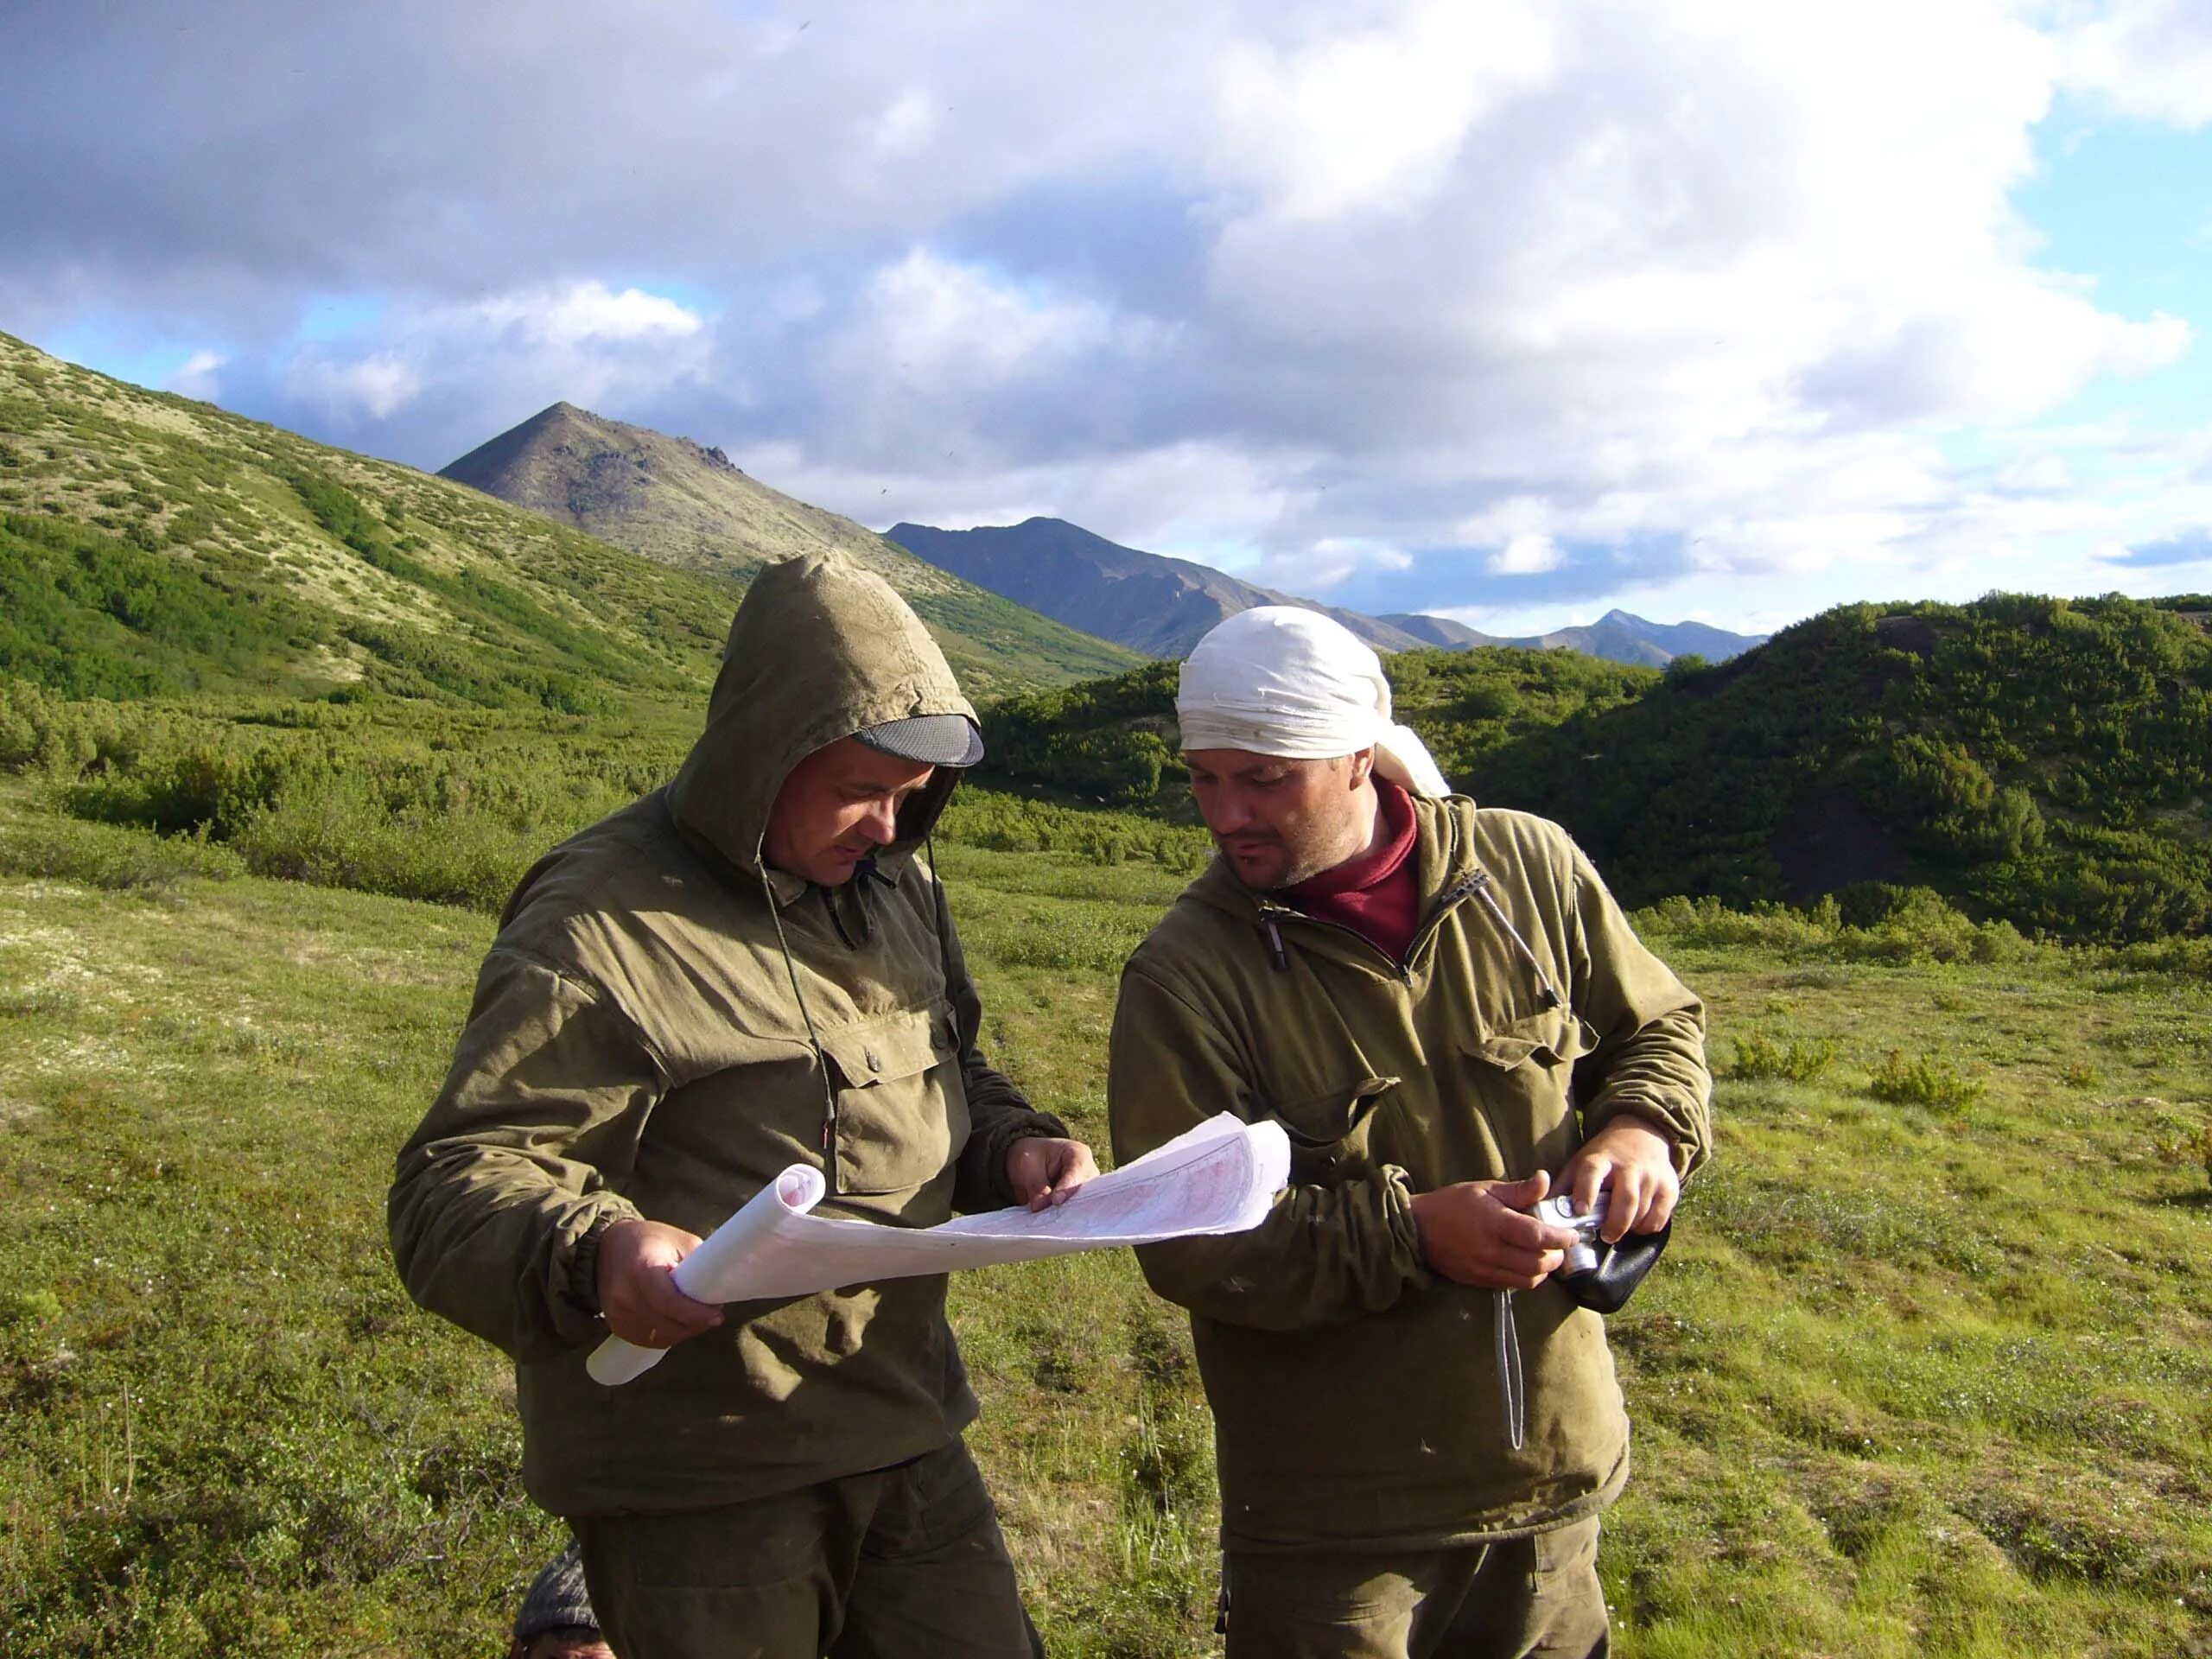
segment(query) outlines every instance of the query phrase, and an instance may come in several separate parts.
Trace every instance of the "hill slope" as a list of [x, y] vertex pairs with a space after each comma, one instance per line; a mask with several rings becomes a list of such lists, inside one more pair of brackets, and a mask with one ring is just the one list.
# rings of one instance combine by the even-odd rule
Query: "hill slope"
[[[1192, 816], [1175, 760], [1177, 664], [1160, 662], [1111, 680], [1031, 693], [1005, 700], [989, 709], [991, 747], [982, 771], [997, 785]], [[1651, 670], [1567, 652], [1483, 646], [1468, 651], [1418, 650], [1385, 658], [1397, 716], [1418, 728], [1446, 772], [1456, 778], [1471, 757], [1486, 755], [1583, 715], [1619, 708], [1646, 694], [1660, 679]]]
[[454, 461], [439, 475], [550, 518], [665, 565], [744, 582], [765, 563], [831, 548], [889, 580], [930, 626], [971, 695], [988, 695], [1023, 684], [1053, 684], [1117, 671], [1134, 664], [1138, 654], [1029, 609], [923, 560], [851, 520], [782, 494], [743, 474], [722, 452], [558, 403]]
[[1293, 604], [1332, 616], [1377, 650], [1391, 652], [1417, 647], [1427, 641], [1381, 620], [1277, 593], [1193, 563], [1126, 548], [1063, 520], [1035, 517], [1018, 525], [950, 531], [903, 522], [887, 532], [890, 540], [948, 570], [1063, 621], [1084, 618], [1084, 626], [1109, 639], [1150, 654], [1180, 658], [1211, 627], [1230, 614], [1262, 605]]
[[1671, 675], [1649, 696], [1471, 760], [1465, 772], [1479, 791], [1559, 817], [1574, 829], [1632, 903], [1682, 892], [1803, 902], [1867, 881], [1926, 885], [2019, 925], [2107, 940], [2205, 931], [2212, 909], [2212, 601], [2056, 600], [1998, 594], [1969, 605], [1849, 606], [1813, 618], [1725, 667]]
[[[1805, 904], [1841, 893], [1854, 919], [1869, 922], [1907, 886], [1929, 887], [1981, 914], [2069, 937], [2113, 940], [2206, 931], [2212, 908], [2212, 600], [2077, 601], [1996, 595], [1971, 606], [1846, 607], [1801, 624], [1724, 666], [1657, 672], [1553, 651], [1408, 652], [1386, 659], [1401, 716], [1421, 732], [1449, 778], [1483, 801], [1532, 810], [1565, 823], [1590, 850], [1625, 900], [1641, 906], [1675, 893]], [[1187, 812], [1173, 770], [1173, 670], [1164, 664], [1117, 680], [1012, 698], [993, 710], [995, 776], [1007, 785]]]
[[905, 522], [892, 527], [888, 539], [953, 573], [1042, 612], [1154, 655], [1185, 656], [1207, 630], [1228, 616], [1261, 605], [1287, 604], [1329, 614], [1379, 652], [1501, 645], [1540, 649], [1566, 648], [1618, 662], [1662, 666], [1679, 654], [1694, 653], [1717, 662], [1760, 644], [1764, 636], [1740, 635], [1695, 623], [1658, 625], [1616, 609], [1591, 626], [1566, 629], [1539, 637], [1498, 638], [1442, 617], [1417, 613], [1369, 615], [1259, 587], [1202, 564], [1130, 549], [1062, 520], [1036, 517], [1016, 525], [951, 531]]
[[710, 681], [733, 601], [728, 585], [653, 565], [567, 528], [403, 467], [321, 446], [285, 431], [67, 365], [0, 335], [0, 670], [75, 696], [250, 690], [349, 696], [365, 690], [485, 706], [598, 707], [610, 697], [690, 700]]

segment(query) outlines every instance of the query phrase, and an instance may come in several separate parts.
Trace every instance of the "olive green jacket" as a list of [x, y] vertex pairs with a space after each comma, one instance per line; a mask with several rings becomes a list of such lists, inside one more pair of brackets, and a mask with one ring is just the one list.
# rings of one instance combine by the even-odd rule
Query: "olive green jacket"
[[398, 1159], [388, 1220], [398, 1269], [416, 1301], [503, 1347], [515, 1359], [529, 1491], [556, 1514], [674, 1511], [738, 1502], [888, 1465], [943, 1446], [977, 1408], [944, 1314], [944, 1279], [934, 1275], [733, 1309], [721, 1328], [680, 1344], [643, 1378], [611, 1390], [588, 1379], [585, 1355], [607, 1332], [595, 1310], [595, 1240], [616, 1219], [646, 1217], [705, 1235], [791, 1163], [823, 1169], [830, 1192], [818, 1213], [916, 1228], [1014, 1200], [1003, 1168], [1014, 1138], [1065, 1132], [1028, 1105], [976, 1048], [980, 1009], [934, 875], [911, 855], [950, 789], [950, 772], [910, 803], [900, 842], [834, 891], [764, 867], [760, 849], [771, 804], [791, 767], [812, 750], [867, 725], [921, 713], [971, 713], [936, 646], [904, 603], [878, 578], [817, 556], [762, 571], [736, 614], [702, 736], [673, 783], [582, 832], [537, 863], [510, 899], [442, 1092]]
[[1609, 1503], [1627, 1476], [1628, 1428], [1599, 1315], [1576, 1308], [1554, 1281], [1513, 1300], [1525, 1371], [1527, 1436], [1512, 1449], [1499, 1380], [1494, 1294], [1436, 1277], [1421, 1260], [1409, 1197], [1456, 1182], [1558, 1172], [1588, 1134], [1627, 1112], [1664, 1130], [1685, 1175], [1710, 1147], [1702, 1006], [1638, 940], [1588, 861], [1555, 824], [1457, 798], [1417, 803], [1421, 927], [1402, 964], [1355, 933], [1250, 891], [1220, 859], [1188, 888], [1127, 963], [1113, 1027], [1109, 1092], [1116, 1157], [1126, 1161], [1221, 1110], [1281, 1122], [1294, 1142], [1292, 1184], [1267, 1221], [1248, 1234], [1154, 1244], [1138, 1252], [1153, 1287], [1191, 1311], [1197, 1353], [1216, 1422], [1225, 1543], [1236, 1549], [1429, 1548], [1527, 1534], [1576, 1520]]

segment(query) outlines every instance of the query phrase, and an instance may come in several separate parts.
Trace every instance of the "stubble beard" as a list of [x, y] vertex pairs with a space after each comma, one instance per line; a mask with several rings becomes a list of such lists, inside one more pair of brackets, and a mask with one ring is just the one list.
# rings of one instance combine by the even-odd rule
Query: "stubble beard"
[[1247, 873], [1222, 839], [1217, 837], [1217, 847], [1243, 884], [1253, 891], [1274, 893], [1294, 887], [1334, 868], [1358, 852], [1357, 844], [1344, 844], [1340, 836], [1322, 846], [1306, 837], [1294, 842], [1278, 835], [1267, 837], [1267, 842], [1281, 853], [1281, 868], [1259, 878]]

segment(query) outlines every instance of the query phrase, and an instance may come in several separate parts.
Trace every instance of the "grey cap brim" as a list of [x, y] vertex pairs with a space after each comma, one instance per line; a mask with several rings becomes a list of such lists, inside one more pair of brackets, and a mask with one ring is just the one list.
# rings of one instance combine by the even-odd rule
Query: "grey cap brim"
[[881, 752], [917, 763], [957, 768], [971, 767], [982, 758], [984, 747], [978, 728], [963, 715], [948, 714], [912, 716], [863, 728], [855, 734], [863, 742]]

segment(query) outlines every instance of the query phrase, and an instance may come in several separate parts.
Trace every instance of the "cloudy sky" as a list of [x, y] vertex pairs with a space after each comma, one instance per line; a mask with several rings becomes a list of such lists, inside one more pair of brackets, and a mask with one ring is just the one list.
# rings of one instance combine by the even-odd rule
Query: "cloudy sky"
[[1847, 599], [2212, 590], [2212, 8], [2195, 1], [1348, 0], [1042, 6], [1023, 0], [300, 4], [297, 0], [13, 0], [0, 27], [0, 328], [99, 370], [186, 392], [334, 442], [434, 468], [556, 399], [718, 445], [762, 480], [881, 528], [902, 518], [957, 527], [1055, 514], [1119, 540], [1367, 610], [1430, 609], [1503, 632], [1591, 620], [1607, 607], [1763, 632]]

